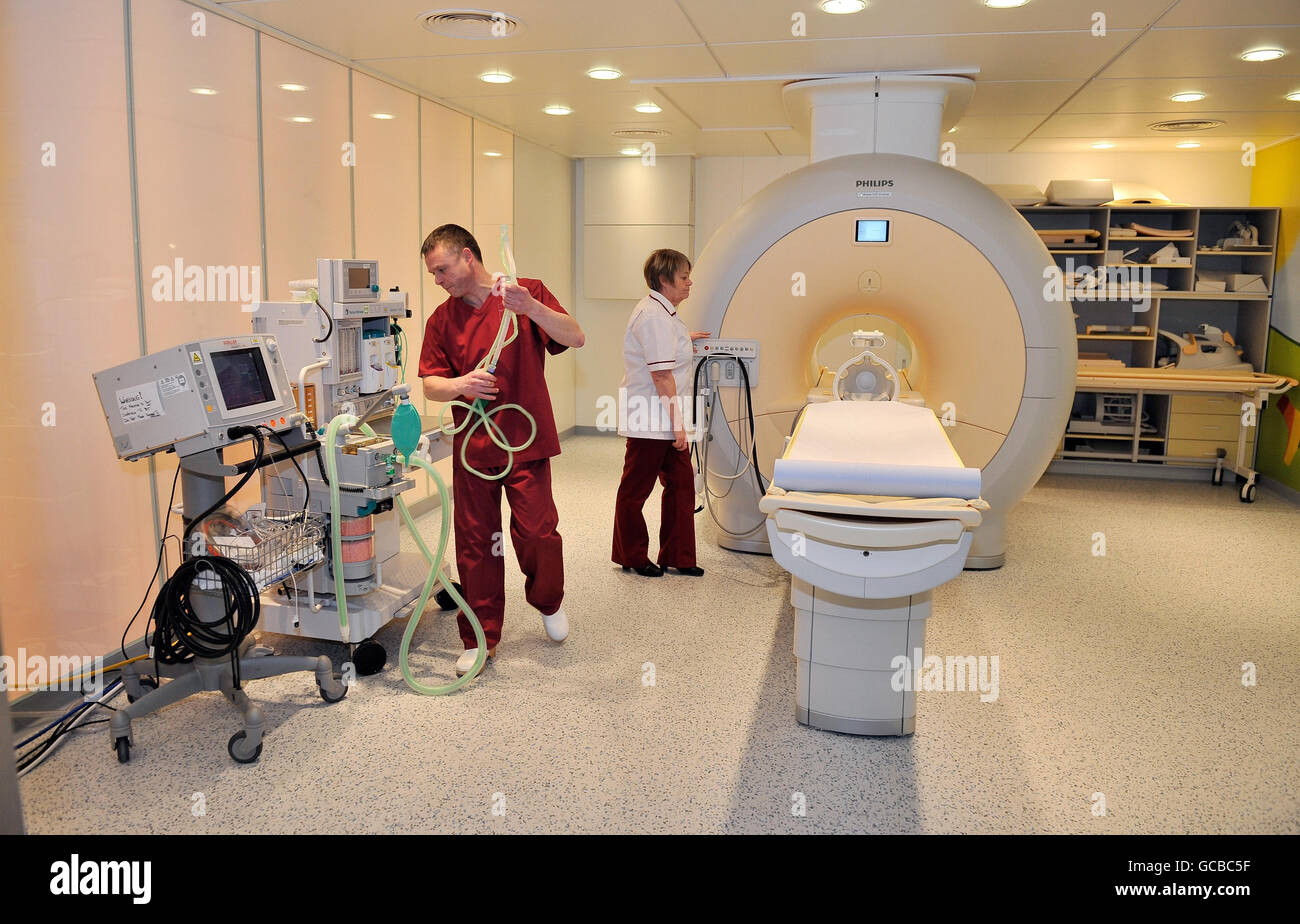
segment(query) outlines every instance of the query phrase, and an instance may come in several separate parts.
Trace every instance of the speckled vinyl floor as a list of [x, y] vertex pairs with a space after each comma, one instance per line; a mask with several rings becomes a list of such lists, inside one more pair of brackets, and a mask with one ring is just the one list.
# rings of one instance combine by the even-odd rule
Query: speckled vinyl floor
[[[306, 674], [255, 681], [247, 689], [265, 710], [269, 730], [260, 762], [236, 766], [225, 753], [238, 716], [217, 693], [203, 694], [136, 722], [132, 761], [119, 766], [102, 724], [80, 732], [20, 785], [28, 829], [36, 833], [115, 832], [855, 832], [1300, 833], [1300, 737], [1296, 720], [1300, 691], [1300, 511], [1265, 491], [1254, 506], [1240, 504], [1231, 486], [1047, 475], [1009, 518], [1009, 562], [999, 572], [965, 573], [935, 592], [926, 653], [999, 656], [999, 697], [988, 704], [971, 692], [920, 692], [915, 736], [860, 739], [801, 727], [793, 719], [792, 619], [786, 574], [768, 558], [719, 551], [708, 519], [697, 518], [703, 578], [626, 576], [609, 562], [612, 511], [623, 441], [584, 436], [567, 441], [554, 467], [573, 633], [563, 646], [547, 640], [538, 614], [523, 603], [521, 575], [509, 558], [505, 634], [497, 659], [467, 691], [439, 699], [413, 695], [392, 665], [404, 623], [391, 623], [379, 635], [394, 654], [383, 674], [360, 679], [343, 702], [327, 706]], [[430, 613], [420, 628], [415, 666], [423, 679], [448, 678], [460, 646], [452, 619]], [[341, 646], [266, 637], [284, 653], [343, 653]], [[1255, 664], [1257, 685], [1242, 686], [1243, 663]], [[1096, 531], [1105, 533], [1106, 556], [1092, 555]], [[657, 499], [647, 505], [652, 537], [657, 532]], [[421, 523], [433, 533], [437, 511]]]

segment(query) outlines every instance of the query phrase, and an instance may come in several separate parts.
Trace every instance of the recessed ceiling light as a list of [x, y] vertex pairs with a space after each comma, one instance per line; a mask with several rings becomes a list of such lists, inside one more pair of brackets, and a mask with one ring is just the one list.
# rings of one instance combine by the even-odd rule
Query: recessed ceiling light
[[958, 126], [954, 126], [948, 129], [948, 133], [954, 133], [958, 130]]
[[587, 71], [588, 76], [594, 79], [603, 80], [611, 80], [620, 78], [622, 74], [619, 70], [608, 67], [594, 67]]
[[984, 0], [984, 4], [990, 8], [1001, 9], [1016, 8], [1027, 4], [1030, 0]]
[[561, 116], [571, 114], [573, 110], [568, 106], [556, 104], [558, 105], [549, 105], [543, 108], [543, 112], [549, 115]]
[[1285, 98], [1290, 101], [1296, 102], [1300, 102], [1300, 91], [1295, 91], [1287, 94]]
[[499, 70], [497, 71], [491, 71], [480, 75], [480, 80], [488, 83], [499, 84], [503, 84], [511, 82], [514, 78], [511, 74]]
[[625, 147], [620, 150], [620, 154], [627, 156], [635, 156], [639, 155], [643, 152], [640, 147]]
[[1171, 101], [1178, 102], [1195, 102], [1205, 99], [1205, 93], [1191, 91], [1193, 92], [1182, 92], [1174, 94], [1170, 97]]
[[394, 115], [390, 113], [381, 112], [371, 113], [371, 117], [378, 120], [391, 120], [396, 119]]
[[1176, 143], [1175, 147], [1181, 149], [1193, 149], [1198, 148], [1202, 145], [1198, 142], [1190, 141]]
[[487, 157], [501, 157], [503, 153], [495, 151], [484, 151], [483, 155]]
[[293, 83], [284, 83], [279, 85], [280, 89], [291, 92], [303, 92], [309, 88], [304, 85]]
[[190, 88], [190, 92], [197, 95], [208, 96], [217, 95], [218, 91], [215, 89], [204, 87], [196, 87], [194, 88]]
[[1091, 147], [1100, 150], [1110, 149], [1115, 147], [1114, 143], [1106, 141], [1093, 142]]
[[662, 112], [662, 108], [653, 102], [644, 102], [646, 103], [637, 104], [634, 108], [638, 113], [651, 114], [656, 114]]
[[297, 123], [309, 123], [313, 121], [312, 117], [304, 116], [292, 116], [288, 120]]
[[1260, 62], [1276, 60], [1284, 56], [1286, 52], [1284, 50], [1276, 48], [1261, 48], [1248, 51], [1241, 55], [1242, 60], [1250, 62]]
[[866, 0], [821, 0], [819, 6], [824, 12], [832, 14], [850, 14], [859, 12], [866, 8], [867, 4]]

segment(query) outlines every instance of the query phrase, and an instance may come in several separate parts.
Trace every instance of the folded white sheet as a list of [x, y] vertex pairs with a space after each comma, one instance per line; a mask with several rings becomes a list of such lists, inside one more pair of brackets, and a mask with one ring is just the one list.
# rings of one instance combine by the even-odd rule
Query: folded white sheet
[[775, 462], [773, 484], [788, 491], [825, 492], [912, 497], [978, 498], [981, 490], [981, 471], [964, 466], [948, 439], [942, 425], [930, 409], [895, 402], [835, 401], [807, 406], [784, 456]]

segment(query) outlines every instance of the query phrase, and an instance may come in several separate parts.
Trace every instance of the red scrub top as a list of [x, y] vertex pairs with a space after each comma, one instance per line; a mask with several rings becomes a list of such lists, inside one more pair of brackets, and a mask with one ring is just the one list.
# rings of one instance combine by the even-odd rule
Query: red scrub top
[[[558, 354], [567, 349], [528, 318], [517, 314], [518, 336], [502, 350], [495, 373], [499, 390], [496, 398], [487, 404], [488, 409], [517, 402], [535, 418], [538, 433], [530, 446], [514, 455], [516, 463], [558, 456], [560, 449], [551, 403], [544, 376], [545, 353]], [[453, 296], [440, 305], [427, 320], [419, 367], [419, 376], [457, 377], [472, 371], [489, 351], [495, 339], [505, 308], [501, 296], [491, 294], [478, 309]], [[508, 455], [490, 440], [485, 426], [477, 426], [465, 457], [476, 469], [505, 466]], [[511, 445], [519, 445], [527, 438], [531, 428], [526, 418], [514, 408], [494, 415], [491, 419]], [[554, 311], [568, 314], [539, 279], [518, 278], [518, 283], [526, 288], [533, 298]], [[458, 427], [469, 412], [462, 408], [453, 408], [452, 416]], [[458, 460], [465, 431], [454, 436], [454, 448]]]

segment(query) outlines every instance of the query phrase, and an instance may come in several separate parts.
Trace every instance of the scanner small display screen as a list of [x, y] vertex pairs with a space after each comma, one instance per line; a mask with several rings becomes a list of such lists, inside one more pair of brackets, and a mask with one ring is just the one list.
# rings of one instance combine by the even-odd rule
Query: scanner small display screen
[[211, 353], [213, 369], [227, 409], [234, 410], [273, 401], [276, 397], [265, 366], [260, 348], [255, 347]]
[[856, 242], [884, 243], [889, 241], [889, 229], [890, 221], [882, 219], [856, 220]]
[[368, 290], [371, 285], [369, 266], [347, 266], [348, 284], [348, 288], [354, 290]]

